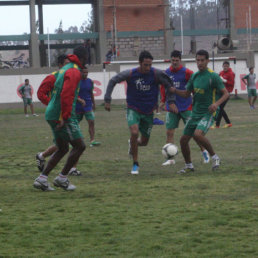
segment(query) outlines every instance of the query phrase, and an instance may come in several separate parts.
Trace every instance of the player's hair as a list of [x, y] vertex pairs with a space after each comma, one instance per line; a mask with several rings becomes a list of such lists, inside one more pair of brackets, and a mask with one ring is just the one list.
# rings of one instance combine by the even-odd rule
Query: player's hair
[[228, 61], [224, 61], [223, 64], [223, 65], [226, 64], [230, 66], [230, 63]]
[[25, 79], [25, 82], [29, 81], [29, 79]]
[[202, 50], [197, 51], [196, 56], [197, 58], [197, 55], [204, 56], [205, 56], [206, 59], [209, 59], [209, 54], [206, 50], [200, 49]]
[[149, 51], [147, 51], [145, 50], [141, 52], [139, 56], [139, 62], [142, 63], [144, 59], [149, 59], [153, 60], [153, 57]]
[[254, 67], [250, 67], [249, 69], [249, 73], [253, 68], [254, 70]]
[[67, 57], [67, 55], [63, 54], [62, 54], [58, 56], [57, 61], [58, 64], [63, 65], [65, 60]]
[[177, 59], [177, 57], [181, 59], [181, 52], [177, 50], [175, 50], [171, 52], [171, 58], [174, 57], [176, 57]]
[[79, 59], [83, 58], [85, 59], [87, 55], [87, 51], [85, 47], [81, 45], [82, 46], [79, 46], [75, 48], [74, 47], [73, 54], [76, 55]]

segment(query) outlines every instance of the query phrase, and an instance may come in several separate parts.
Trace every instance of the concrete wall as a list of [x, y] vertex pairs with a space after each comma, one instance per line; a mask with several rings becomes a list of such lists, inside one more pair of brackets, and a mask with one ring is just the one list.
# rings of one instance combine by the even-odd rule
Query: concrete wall
[[[38, 102], [36, 93], [41, 82], [45, 77], [48, 74], [55, 69], [17, 69], [19, 70], [5, 71], [0, 71], [0, 103], [21, 103], [22, 101], [17, 91], [20, 84], [23, 84], [25, 79], [28, 78], [34, 90], [33, 97], [34, 102]], [[137, 61], [134, 63], [126, 63], [113, 65], [113, 64], [107, 66], [105, 72], [101, 66], [90, 66], [89, 71], [89, 77], [94, 80], [95, 84], [94, 93], [96, 100], [102, 101], [106, 90], [106, 86], [110, 78], [118, 72], [138, 66]], [[247, 60], [243, 58], [242, 59], [238, 59], [236, 64], [231, 60], [231, 66], [236, 75], [236, 80], [235, 87], [239, 94], [246, 94], [246, 88], [241, 81], [241, 77], [248, 73]], [[113, 100], [121, 100], [125, 99], [126, 87], [126, 83], [123, 82], [116, 86], [112, 96]], [[194, 58], [185, 60], [185, 66], [194, 71], [198, 71]], [[154, 61], [153, 66], [164, 70], [170, 65], [162, 61]], [[227, 60], [226, 56], [225, 59], [216, 61], [214, 63], [214, 70], [217, 72], [221, 71], [223, 60]], [[255, 53], [254, 58], [255, 63], [258, 64], [258, 53]], [[213, 69], [213, 64], [211, 60], [209, 67]], [[254, 71], [258, 74], [257, 67]], [[257, 90], [258, 88], [258, 82], [257, 84]]]

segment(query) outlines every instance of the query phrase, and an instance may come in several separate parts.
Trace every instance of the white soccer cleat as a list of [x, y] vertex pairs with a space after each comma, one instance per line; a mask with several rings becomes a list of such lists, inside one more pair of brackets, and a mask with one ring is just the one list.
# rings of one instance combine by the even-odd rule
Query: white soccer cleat
[[167, 166], [176, 164], [175, 160], [173, 159], [169, 159], [163, 163], [162, 162], [162, 166]]
[[75, 176], [81, 176], [82, 174], [80, 171], [75, 168], [73, 168], [69, 171], [68, 175]]
[[34, 188], [39, 189], [43, 191], [54, 191], [55, 189], [51, 187], [47, 180], [43, 179], [39, 176], [40, 177], [36, 178], [33, 184]]
[[214, 159], [212, 159], [212, 170], [216, 170], [219, 169], [220, 163], [220, 158], [218, 157]]
[[76, 186], [71, 184], [68, 179], [69, 178], [65, 178], [65, 179], [58, 176], [54, 179], [53, 183], [56, 187], [60, 187], [67, 191], [72, 191], [76, 189]]

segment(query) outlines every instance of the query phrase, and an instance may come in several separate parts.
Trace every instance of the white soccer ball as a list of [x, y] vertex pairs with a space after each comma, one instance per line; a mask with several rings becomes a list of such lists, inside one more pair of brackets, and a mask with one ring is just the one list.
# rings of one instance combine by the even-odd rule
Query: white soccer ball
[[169, 143], [165, 144], [162, 148], [162, 154], [166, 159], [170, 159], [175, 157], [178, 153], [178, 148], [175, 144]]

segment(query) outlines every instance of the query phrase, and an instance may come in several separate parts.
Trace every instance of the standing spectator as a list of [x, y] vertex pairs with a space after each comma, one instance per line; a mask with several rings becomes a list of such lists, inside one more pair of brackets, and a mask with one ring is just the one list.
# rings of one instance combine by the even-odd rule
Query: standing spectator
[[30, 117], [29, 116], [27, 112], [27, 105], [29, 105], [31, 110], [32, 115], [34, 116], [38, 116], [38, 115], [34, 113], [34, 109], [32, 101], [32, 88], [30, 84], [29, 83], [29, 79], [25, 79], [25, 83], [19, 90], [20, 94], [22, 95], [24, 106], [24, 112], [26, 117]]
[[256, 81], [255, 83], [256, 78], [256, 74], [254, 72], [254, 67], [250, 67], [249, 70], [250, 73], [244, 77], [243, 76], [242, 80], [247, 87], [248, 96], [248, 100], [250, 107], [251, 110], [255, 109], [255, 108], [254, 104], [257, 98], [256, 85]]
[[[227, 61], [226, 60], [223, 64], [223, 69], [219, 74], [228, 92], [230, 93], [233, 91], [234, 87], [235, 79], [235, 75], [231, 68], [230, 67], [230, 63]], [[232, 124], [224, 108], [225, 108], [226, 105], [229, 99], [229, 98], [221, 104], [220, 107], [218, 115], [216, 119], [216, 126], [214, 125], [210, 128], [212, 129], [221, 127], [220, 126], [220, 125], [222, 117], [223, 117], [226, 123], [223, 127], [223, 128], [227, 128], [232, 127]]]

